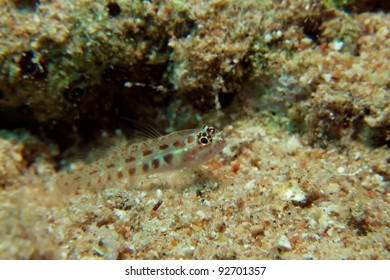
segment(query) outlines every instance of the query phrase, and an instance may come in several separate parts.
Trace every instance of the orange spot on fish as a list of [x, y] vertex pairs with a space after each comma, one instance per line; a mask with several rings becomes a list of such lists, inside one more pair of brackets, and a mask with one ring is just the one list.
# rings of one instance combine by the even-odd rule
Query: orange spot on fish
[[187, 141], [189, 144], [193, 142], [194, 141], [194, 137], [192, 136], [188, 136]]
[[125, 161], [127, 163], [131, 162], [135, 160], [135, 158], [131, 156], [131, 157], [126, 158]]
[[164, 150], [168, 148], [168, 145], [164, 143], [165, 144], [160, 145], [159, 149], [160, 147], [160, 150]]
[[151, 150], [144, 150], [143, 153], [144, 157], [145, 156], [152, 154], [154, 152]]
[[186, 144], [182, 141], [176, 141], [172, 144], [176, 147], [184, 147], [185, 145]]
[[133, 168], [129, 168], [128, 170], [128, 174], [131, 176], [135, 174], [135, 169]]
[[168, 164], [170, 164], [172, 162], [173, 156], [172, 154], [168, 154], [164, 156], [164, 161]]
[[160, 163], [159, 160], [160, 159], [154, 159], [152, 162], [152, 166], [155, 170], [156, 169], [158, 168]]

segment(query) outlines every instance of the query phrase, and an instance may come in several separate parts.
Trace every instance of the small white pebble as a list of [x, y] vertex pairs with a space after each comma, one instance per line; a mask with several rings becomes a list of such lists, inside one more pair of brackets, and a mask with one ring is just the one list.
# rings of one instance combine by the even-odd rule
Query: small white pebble
[[251, 217], [251, 211], [249, 207], [246, 207], [244, 210], [246, 216], [249, 218]]
[[278, 30], [275, 35], [277, 35], [274, 37], [279, 38], [283, 35], [283, 34], [281, 30]]
[[256, 185], [256, 180], [254, 179], [250, 181], [245, 184], [244, 188], [248, 190], [254, 189]]
[[287, 190], [284, 195], [285, 195], [284, 199], [288, 201], [302, 202], [306, 200], [306, 196], [304, 192], [305, 191], [302, 191], [296, 182], [292, 182], [293, 187]]
[[211, 206], [211, 205], [210, 201], [209, 201], [205, 199], [205, 200], [202, 201], [202, 204], [206, 206]]
[[293, 136], [288, 139], [284, 146], [284, 150], [289, 154], [293, 153], [299, 149], [303, 147], [302, 146], [299, 140], [296, 136]]
[[355, 156], [355, 159], [356, 161], [360, 159], [361, 155], [360, 151], [359, 153], [358, 151]]
[[195, 213], [202, 219], [206, 218], [205, 217], [205, 213], [202, 211], [200, 210]]
[[303, 255], [303, 259], [308, 260], [314, 260], [314, 256], [310, 253], [305, 254]]
[[251, 236], [255, 238], [260, 235], [264, 234], [264, 227], [260, 225], [255, 225], [257, 226], [253, 226], [251, 229]]
[[313, 41], [309, 38], [305, 37], [302, 39], [301, 40], [301, 44], [304, 44], [306, 46], [310, 45], [312, 42]]
[[157, 189], [156, 192], [156, 197], [160, 199], [162, 196], [162, 191], [159, 189]]
[[310, 225], [312, 229], [316, 229], [317, 227], [317, 223], [314, 219], [310, 219], [309, 222]]
[[278, 242], [277, 246], [280, 248], [287, 249], [287, 250], [291, 250], [292, 248], [291, 244], [287, 237], [284, 235], [282, 236], [281, 236]]
[[334, 228], [333, 227], [329, 228], [327, 231], [326, 229], [326, 234], [330, 237], [332, 237], [334, 233]]
[[99, 256], [104, 256], [104, 253], [100, 250], [96, 248], [92, 248], [92, 251], [98, 255]]
[[114, 213], [119, 219], [123, 219], [126, 215], [126, 211], [123, 211], [118, 209], [114, 209]]
[[142, 198], [146, 197], [147, 193], [145, 192], [141, 192], [139, 196], [141, 198]]
[[330, 74], [324, 74], [322, 75], [323, 77], [326, 82], [330, 82], [332, 79], [332, 75]]
[[267, 33], [264, 35], [264, 42], [267, 43], [268, 43], [273, 39], [271, 34]]
[[343, 174], [341, 173], [345, 173], [346, 170], [345, 167], [339, 167], [338, 169], [337, 167], [337, 172]]
[[328, 215], [325, 213], [323, 213], [319, 219], [319, 225], [321, 232], [325, 232], [328, 227]]
[[385, 184], [384, 178], [378, 174], [374, 174], [376, 175], [370, 175], [365, 178], [362, 183], [362, 187], [363, 187], [366, 189], [372, 189], [378, 187], [384, 186]]
[[184, 250], [183, 250], [185, 255], [188, 256], [192, 256], [194, 254], [195, 250], [195, 248], [191, 246], [191, 247], [184, 248]]
[[344, 42], [340, 40], [335, 40], [331, 46], [336, 51], [340, 51], [342, 48], [344, 44]]
[[327, 188], [328, 193], [330, 194], [334, 194], [339, 192], [340, 190], [340, 186], [338, 184], [334, 183], [329, 183], [328, 187]]

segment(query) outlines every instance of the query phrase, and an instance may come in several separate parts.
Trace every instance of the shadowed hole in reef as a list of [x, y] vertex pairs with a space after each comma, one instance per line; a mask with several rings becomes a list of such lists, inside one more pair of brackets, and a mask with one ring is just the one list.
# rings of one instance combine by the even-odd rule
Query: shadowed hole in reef
[[108, 11], [109, 16], [111, 17], [115, 17], [119, 15], [120, 15], [121, 11], [121, 8], [118, 3], [114, 2], [109, 2], [106, 6], [106, 7]]
[[228, 106], [232, 104], [235, 96], [236, 96], [237, 92], [232, 92], [228, 93], [218, 94], [218, 99], [222, 108], [228, 107]]
[[353, 3], [347, 10], [354, 12], [360, 13], [371, 12], [380, 12], [382, 11], [386, 13], [390, 12], [390, 1], [386, 0], [355, 0], [357, 1], [353, 1]]
[[369, 146], [376, 148], [385, 146], [390, 149], [390, 126], [386, 126], [370, 127], [364, 120], [364, 115], [369, 115], [370, 111], [368, 109], [364, 109], [364, 114], [354, 119], [353, 124], [353, 132], [351, 136], [352, 139], [359, 141]]
[[321, 34], [321, 32], [320, 28], [323, 21], [322, 16], [321, 14], [314, 14], [304, 18], [301, 23], [302, 28], [303, 26], [303, 31], [305, 35], [311, 39], [317, 44], [319, 43], [319, 38]]
[[196, 28], [195, 22], [194, 20], [190, 18], [189, 14], [185, 12], [179, 12], [179, 19], [176, 23], [173, 32], [176, 37], [179, 38], [187, 37], [192, 32], [194, 28]]
[[22, 10], [35, 11], [38, 6], [40, 5], [40, 1], [38, 0], [12, 0], [12, 1], [19, 10]]
[[[0, 107], [0, 129], [4, 129], [11, 130], [19, 128], [25, 129], [42, 138], [50, 139], [57, 143], [61, 151], [66, 151], [70, 146], [88, 147], [97, 139], [102, 136], [102, 130], [110, 135], [114, 135], [116, 129], [120, 128], [125, 132], [128, 125], [123, 118], [129, 119], [133, 121], [141, 121], [151, 125], [161, 132], [168, 126], [167, 120], [162, 120], [157, 117], [157, 113], [168, 116], [168, 106], [173, 98], [173, 94], [163, 94], [151, 88], [138, 87], [127, 88], [104, 84], [97, 86], [88, 88], [88, 94], [81, 98], [82, 102], [74, 101], [80, 97], [78, 88], [75, 96], [69, 100], [70, 106], [65, 118], [59, 119], [52, 119], [46, 122], [39, 122], [34, 119], [34, 115], [32, 109], [27, 106], [23, 106], [15, 108], [7, 107]], [[74, 106], [75, 102], [78, 106]]]
[[37, 60], [35, 55], [32, 51], [22, 52], [19, 62], [20, 72], [21, 78], [25, 79], [36, 80], [40, 80], [46, 77], [47, 75], [46, 68], [41, 59]]
[[[125, 118], [135, 122], [140, 121], [149, 124], [162, 132], [167, 125], [163, 120], [157, 118], [157, 113], [167, 115], [167, 109], [172, 96], [168, 94], [162, 94], [153, 88], [133, 86], [129, 88], [104, 83], [98, 86], [94, 86], [89, 89], [86, 97], [69, 111], [69, 116], [66, 120], [49, 122], [44, 129], [47, 136], [59, 144], [62, 151], [73, 145], [83, 147], [87, 147], [102, 136], [103, 131], [109, 135], [114, 135], [116, 130], [119, 128], [127, 135], [126, 130], [128, 129]], [[77, 93], [75, 97], [80, 97]], [[74, 100], [69, 101], [73, 104]]]
[[357, 13], [378, 12], [382, 12], [380, 11], [387, 13], [390, 11], [390, 2], [385, 0], [346, 0], [340, 1], [332, 0], [328, 0], [326, 1], [322, 1], [326, 4], [324, 5], [327, 6], [335, 7], [342, 10], [346, 11], [350, 13]]
[[105, 69], [102, 76], [103, 81], [108, 84], [113, 84], [120, 87], [123, 87], [127, 84], [142, 85], [146, 88], [156, 88], [166, 83], [162, 74], [166, 72], [167, 64], [153, 65], [143, 65], [142, 63], [138, 63], [130, 68], [120, 65], [115, 65], [109, 64]]
[[[126, 124], [121, 117], [136, 121], [140, 120], [151, 125], [161, 132], [168, 126], [169, 115], [168, 110], [174, 95], [172, 91], [160, 91], [158, 86], [162, 83], [162, 74], [165, 70], [165, 65], [145, 67], [131, 71], [115, 67], [107, 72], [101, 84], [97, 85], [91, 85], [82, 80], [62, 92], [64, 104], [61, 109], [65, 110], [58, 119], [51, 119], [45, 122], [38, 122], [34, 117], [34, 112], [27, 106], [15, 108], [7, 107], [0, 107], [0, 128], [7, 129], [23, 128], [43, 137], [51, 139], [59, 145], [61, 152], [73, 145], [84, 146], [100, 137], [103, 130], [110, 135], [114, 134], [116, 129], [120, 127], [126, 130]], [[25, 69], [22, 75], [27, 75], [31, 78], [40, 73], [32, 62], [33, 54], [28, 52], [22, 62]], [[125, 83], [135, 84], [127, 88]], [[167, 116], [163, 121], [160, 116]]]
[[8, 130], [20, 128], [34, 129], [34, 127], [38, 127], [39, 125], [32, 117], [32, 112], [30, 108], [26, 106], [19, 107], [0, 107], [0, 129], [6, 129]]

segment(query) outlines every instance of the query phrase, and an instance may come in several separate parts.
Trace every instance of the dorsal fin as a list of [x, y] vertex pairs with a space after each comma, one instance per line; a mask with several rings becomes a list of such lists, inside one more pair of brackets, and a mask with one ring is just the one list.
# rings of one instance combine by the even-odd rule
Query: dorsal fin
[[120, 118], [125, 120], [127, 125], [126, 130], [128, 130], [126, 134], [130, 134], [130, 136], [138, 138], [151, 139], [157, 138], [162, 136], [162, 134], [153, 127], [150, 125], [141, 121], [134, 121], [124, 117], [120, 117]]

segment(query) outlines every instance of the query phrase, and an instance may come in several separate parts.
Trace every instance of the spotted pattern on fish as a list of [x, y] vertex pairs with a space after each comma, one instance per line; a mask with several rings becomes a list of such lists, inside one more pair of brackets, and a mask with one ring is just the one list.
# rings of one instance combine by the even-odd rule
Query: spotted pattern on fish
[[69, 172], [60, 176], [59, 183], [72, 188], [81, 188], [84, 186], [103, 186], [115, 185], [114, 180], [124, 180], [131, 181], [135, 176], [142, 175], [148, 175], [161, 172], [167, 172], [189, 167], [197, 166], [212, 158], [222, 150], [226, 144], [223, 134], [212, 127], [208, 126], [203, 126], [202, 128], [179, 131], [167, 135], [133, 144], [125, 143], [113, 148], [106, 153], [105, 156], [95, 162], [85, 165], [82, 169]]

